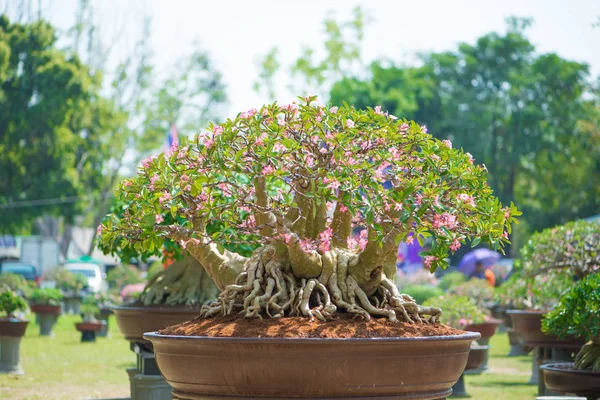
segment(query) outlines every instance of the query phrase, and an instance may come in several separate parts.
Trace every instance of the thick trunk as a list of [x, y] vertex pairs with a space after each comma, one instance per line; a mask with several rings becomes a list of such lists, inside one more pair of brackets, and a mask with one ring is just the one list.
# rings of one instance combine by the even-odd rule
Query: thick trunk
[[[204, 307], [201, 314], [205, 317], [241, 312], [248, 318], [261, 318], [265, 315], [274, 318], [286, 316], [301, 316], [323, 320], [331, 319], [338, 309], [360, 315], [367, 319], [373, 316], [382, 316], [394, 321], [399, 319], [409, 322], [437, 322], [442, 310], [435, 308], [420, 307], [410, 296], [400, 294], [394, 284], [383, 272], [383, 268], [375, 267], [378, 277], [364, 282], [361, 275], [368, 267], [356, 267], [360, 262], [359, 256], [344, 249], [335, 248], [322, 254], [304, 252], [307, 256], [318, 255], [318, 263], [321, 267], [319, 276], [312, 270], [310, 275], [298, 276], [293, 267], [292, 252], [283, 252], [275, 246], [269, 245], [255, 251], [252, 257], [248, 259], [233, 284], [227, 286], [219, 296], [218, 301]], [[312, 259], [313, 266], [317, 266], [317, 261]], [[355, 277], [357, 271], [361, 272], [360, 276]]]
[[219, 292], [201, 264], [195, 258], [188, 255], [183, 259], [172, 264], [162, 271], [156, 274], [147, 284], [138, 299], [146, 305], [157, 304], [178, 305], [182, 304], [189, 305], [201, 305], [216, 298]]

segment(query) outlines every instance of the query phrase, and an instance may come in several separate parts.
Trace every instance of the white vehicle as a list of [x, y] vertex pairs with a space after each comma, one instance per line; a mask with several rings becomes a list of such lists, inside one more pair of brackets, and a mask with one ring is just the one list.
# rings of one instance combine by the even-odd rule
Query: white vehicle
[[88, 282], [89, 290], [94, 293], [104, 292], [108, 290], [108, 285], [105, 279], [106, 275], [102, 273], [99, 266], [95, 264], [87, 263], [69, 263], [65, 265], [65, 269], [73, 273], [78, 273], [83, 275], [87, 278]]

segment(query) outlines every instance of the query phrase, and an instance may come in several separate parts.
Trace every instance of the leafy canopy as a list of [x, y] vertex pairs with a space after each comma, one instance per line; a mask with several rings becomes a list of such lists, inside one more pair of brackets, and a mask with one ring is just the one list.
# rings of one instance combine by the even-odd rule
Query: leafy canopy
[[588, 339], [595, 338], [600, 339], [600, 274], [595, 273], [588, 276], [584, 279], [576, 283], [568, 293], [562, 297], [559, 304], [556, 308], [546, 315], [543, 321], [543, 328], [544, 332], [564, 338], [570, 335], [582, 336]]
[[[349, 106], [328, 108], [317, 104], [315, 96], [287, 105], [273, 104], [241, 113], [221, 125], [212, 125], [190, 142], [184, 142], [169, 155], [162, 154], [145, 160], [137, 176], [120, 184], [118, 194], [128, 207], [122, 216], [112, 215], [99, 228], [103, 245], [110, 247], [117, 241], [124, 247], [132, 245], [136, 251], [151, 251], [161, 246], [165, 237], [179, 239], [183, 245], [209, 241], [221, 246], [233, 243], [299, 243], [305, 252], [327, 251], [332, 244], [361, 251], [369, 241], [400, 240], [412, 241], [414, 237], [433, 237], [433, 248], [424, 254], [432, 269], [445, 265], [444, 259], [449, 250], [455, 251], [468, 238], [489, 243], [494, 248], [502, 249], [515, 216], [520, 214], [514, 206], [502, 207], [487, 184], [485, 167], [474, 165], [470, 155], [452, 147], [451, 142], [436, 140], [421, 126], [382, 112], [380, 108], [357, 110]], [[364, 227], [369, 234], [337, 244], [334, 234], [339, 231], [333, 222], [342, 214], [356, 227]], [[216, 223], [222, 224], [222, 229], [208, 235], [204, 227]], [[166, 221], [163, 213], [170, 213], [172, 220]], [[384, 190], [383, 183], [388, 182], [391, 187]]]

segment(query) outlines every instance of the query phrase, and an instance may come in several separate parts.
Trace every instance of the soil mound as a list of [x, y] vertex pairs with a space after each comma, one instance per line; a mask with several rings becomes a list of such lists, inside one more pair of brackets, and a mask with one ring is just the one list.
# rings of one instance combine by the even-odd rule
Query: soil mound
[[443, 336], [463, 334], [465, 332], [441, 324], [419, 323], [412, 324], [401, 322], [391, 322], [385, 318], [373, 318], [369, 321], [365, 321], [350, 314], [339, 313], [336, 319], [324, 322], [316, 320], [311, 322], [308, 318], [296, 317], [254, 319], [248, 319], [235, 315], [206, 318], [196, 318], [178, 325], [170, 326], [158, 332], [163, 335], [226, 337], [259, 337], [282, 338], [367, 338]]

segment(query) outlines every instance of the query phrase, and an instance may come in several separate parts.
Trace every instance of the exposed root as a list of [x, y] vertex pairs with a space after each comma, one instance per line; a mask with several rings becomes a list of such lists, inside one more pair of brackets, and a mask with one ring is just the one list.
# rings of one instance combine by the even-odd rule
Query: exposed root
[[584, 345], [576, 356], [574, 361], [574, 365], [576, 369], [587, 370], [593, 370], [600, 371], [600, 343], [596, 343], [591, 341]]
[[219, 314], [228, 315], [238, 311], [247, 318], [261, 318], [265, 315], [272, 318], [295, 315], [325, 321], [333, 318], [338, 309], [368, 320], [373, 316], [381, 316], [393, 321], [400, 320], [411, 323], [438, 322], [442, 310], [431, 307], [420, 307], [411, 296], [400, 293], [394, 283], [383, 275], [381, 282], [376, 291], [369, 296], [348, 272], [348, 267], [358, 262], [358, 256], [345, 250], [335, 249], [323, 259], [333, 262], [333, 272], [330, 263], [321, 277], [301, 278], [295, 277], [288, 261], [277, 258], [276, 252], [271, 245], [256, 251], [246, 263], [244, 270], [237, 278], [234, 284], [227, 286], [217, 301], [202, 308], [201, 316], [208, 317]]

